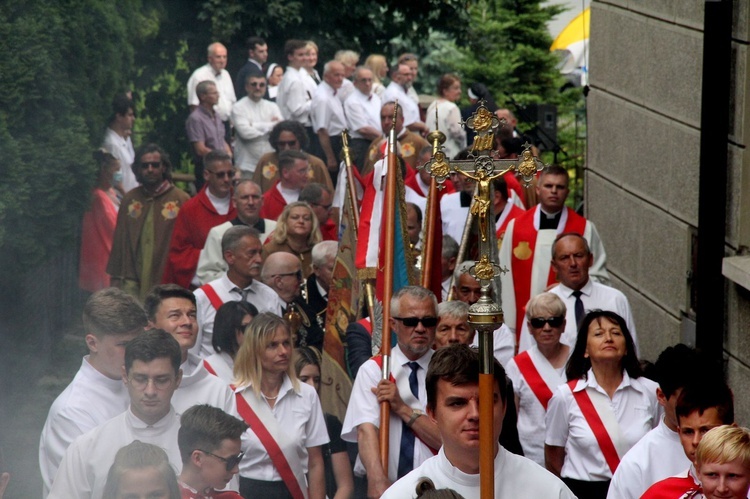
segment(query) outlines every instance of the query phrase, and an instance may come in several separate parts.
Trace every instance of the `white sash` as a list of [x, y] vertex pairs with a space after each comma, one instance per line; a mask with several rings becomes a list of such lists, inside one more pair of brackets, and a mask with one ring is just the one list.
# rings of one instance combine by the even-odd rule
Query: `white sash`
[[411, 368], [406, 368], [403, 366], [398, 366], [398, 369], [393, 374], [400, 397], [405, 404], [413, 409], [417, 409], [422, 410], [424, 404], [420, 403], [419, 399], [413, 395], [409, 383], [409, 376], [411, 373]]
[[610, 438], [621, 460], [629, 449], [621, 428], [611, 407], [611, 403], [608, 396], [593, 388], [589, 389], [587, 386], [586, 391]]
[[[536, 346], [534, 346], [528, 350], [530, 360], [531, 360], [540, 376], [552, 393], [554, 394], [557, 387], [565, 382], [564, 374], [561, 376], [549, 362], [541, 353]], [[523, 377], [523, 372], [519, 370], [519, 371]], [[538, 403], [542, 404], [537, 398]]]

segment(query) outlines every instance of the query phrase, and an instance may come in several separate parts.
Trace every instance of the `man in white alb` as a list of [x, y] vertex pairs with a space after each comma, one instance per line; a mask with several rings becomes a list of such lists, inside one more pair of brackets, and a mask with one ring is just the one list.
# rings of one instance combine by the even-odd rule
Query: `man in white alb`
[[246, 96], [240, 99], [232, 108], [231, 117], [235, 132], [234, 150], [235, 154], [235, 164], [241, 171], [254, 172], [258, 162], [264, 154], [273, 150], [269, 142], [270, 133], [276, 123], [283, 119], [281, 112], [277, 104], [263, 98], [266, 92], [266, 79], [264, 75], [249, 74], [244, 85]]

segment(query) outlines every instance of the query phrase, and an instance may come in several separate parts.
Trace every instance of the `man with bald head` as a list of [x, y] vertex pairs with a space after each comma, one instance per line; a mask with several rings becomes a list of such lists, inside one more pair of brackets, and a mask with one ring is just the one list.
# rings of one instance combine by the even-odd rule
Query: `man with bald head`
[[323, 80], [318, 86], [311, 105], [311, 117], [313, 132], [317, 134], [320, 151], [332, 178], [335, 178], [338, 171], [342, 144], [341, 133], [346, 126], [346, 120], [342, 103], [336, 95], [342, 85], [344, 78], [344, 65], [337, 61], [329, 61], [324, 65]]
[[397, 138], [397, 153], [403, 160], [409, 169], [416, 170], [419, 153], [424, 147], [429, 146], [428, 142], [417, 133], [411, 131], [405, 127], [405, 112], [400, 99], [398, 105], [399, 111], [394, 123], [394, 110], [395, 102], [385, 99], [380, 112], [380, 122], [383, 135], [371, 143], [365, 164], [361, 171], [363, 176], [372, 171], [374, 164], [385, 156], [385, 147], [386, 141], [392, 127], [394, 127]]
[[188, 105], [192, 108], [198, 106], [199, 100], [196, 92], [196, 88], [199, 83], [203, 81], [211, 81], [215, 83], [219, 94], [218, 101], [215, 105], [215, 110], [223, 122], [227, 122], [230, 116], [232, 105], [237, 101], [236, 96], [231, 77], [226, 70], [227, 60], [227, 49], [223, 44], [216, 42], [208, 46], [208, 63], [194, 71], [187, 83]]
[[364, 165], [368, 147], [371, 142], [381, 137], [380, 113], [381, 105], [380, 97], [373, 92], [373, 74], [371, 70], [363, 66], [358, 66], [353, 75], [353, 83], [354, 89], [344, 103], [344, 108], [347, 124], [350, 135], [350, 152], [355, 166], [361, 169]]
[[296, 346], [311, 346], [322, 350], [324, 332], [317, 321], [315, 311], [302, 299], [300, 291], [303, 280], [300, 258], [293, 254], [282, 251], [270, 254], [264, 263], [261, 276], [264, 283], [276, 292], [278, 296], [284, 303], [284, 309], [275, 313], [283, 314], [289, 321]]
[[404, 126], [410, 130], [426, 136], [429, 130], [425, 123], [421, 121], [418, 103], [413, 100], [408, 94], [408, 90], [412, 85], [415, 74], [407, 64], [403, 63], [399, 63], [391, 70], [391, 83], [387, 86], [383, 96], [384, 102], [393, 101], [397, 101], [404, 108]]

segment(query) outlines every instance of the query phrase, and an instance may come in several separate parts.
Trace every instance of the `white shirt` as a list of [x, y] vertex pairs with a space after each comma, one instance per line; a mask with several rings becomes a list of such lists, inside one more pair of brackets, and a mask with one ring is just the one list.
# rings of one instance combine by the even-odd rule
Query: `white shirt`
[[163, 418], [153, 425], [148, 425], [139, 419], [129, 409], [78, 438], [68, 449], [57, 473], [49, 498], [54, 499], [101, 499], [108, 473], [118, 450], [136, 440], [159, 446], [166, 451], [170, 463], [178, 475], [182, 470], [182, 462], [177, 441], [177, 436], [180, 425], [178, 417], [173, 409]]
[[199, 100], [196, 93], [196, 88], [199, 83], [203, 81], [211, 81], [215, 82], [219, 95], [219, 101], [214, 107], [215, 112], [218, 114], [222, 121], [226, 121], [230, 118], [232, 107], [237, 100], [234, 89], [231, 77], [225, 68], [217, 75], [214, 69], [208, 63], [194, 71], [187, 83], [188, 101], [188, 106], [199, 106]]
[[[291, 380], [285, 375], [276, 403], [270, 410], [277, 421], [279, 427], [299, 444], [297, 451], [305, 474], [308, 470], [308, 448], [324, 445], [330, 441], [327, 431], [323, 414], [318, 396], [314, 388], [304, 383], [300, 383], [299, 392], [294, 391]], [[242, 436], [242, 449], [246, 453], [240, 464], [240, 476], [248, 478], [267, 481], [281, 481], [282, 479], [263, 445], [252, 429], [248, 429]], [[247, 390], [252, 390], [251, 386], [237, 389], [237, 393]]]
[[223, 198], [219, 198], [212, 194], [210, 189], [206, 187], [206, 195], [208, 199], [211, 203], [214, 208], [219, 215], [225, 215], [229, 212], [231, 200], [231, 196], [228, 194]]
[[[565, 448], [565, 459], [561, 472], [562, 477], [588, 481], [603, 481], [611, 479], [612, 475], [593, 433], [566, 383], [558, 387], [549, 403], [546, 419], [546, 431], [545, 444]], [[631, 379], [627, 372], [623, 372], [623, 379], [611, 400], [611, 408], [619, 425], [622, 434], [630, 448], [659, 423], [660, 411], [656, 396], [656, 383], [644, 377]], [[606, 396], [606, 392], [599, 386], [592, 370], [589, 369], [586, 380], [578, 380], [575, 390], [579, 391], [590, 387]]]
[[[446, 136], [446, 141], [443, 145], [447, 157], [451, 159], [455, 157], [462, 149], [466, 148], [466, 131], [461, 124], [462, 122], [460, 110], [456, 104], [446, 99], [438, 98], [430, 104], [425, 115], [425, 122], [430, 131], [439, 130], [443, 132]], [[435, 118], [436, 108], [438, 113], [437, 122]]]
[[327, 82], [323, 81], [318, 86], [313, 98], [311, 106], [311, 119], [313, 131], [317, 133], [321, 129], [325, 129], [329, 136], [339, 136], [346, 126], [346, 120], [343, 105], [341, 101], [336, 95], [337, 93]]
[[418, 104], [414, 100], [409, 97], [403, 87], [396, 82], [392, 81], [387, 87], [382, 98], [382, 103], [399, 101], [397, 102], [402, 108], [404, 116], [404, 127], [407, 127], [413, 123], [417, 122], [421, 122]]
[[[440, 199], [440, 206], [442, 221], [442, 226], [443, 234], [451, 236], [460, 245], [470, 208], [470, 206], [462, 207], [460, 200], [460, 191], [443, 195]], [[507, 306], [503, 301], [503, 307], [507, 322]]]
[[[576, 499], [573, 494], [562, 481], [545, 469], [528, 459], [509, 452], [500, 446], [494, 461], [494, 497], [500, 499], [510, 498]], [[433, 482], [436, 489], [452, 489], [463, 497], [475, 499], [480, 497], [480, 474], [467, 474], [452, 465], [441, 448], [438, 454], [428, 460], [392, 485], [381, 497], [381, 499], [393, 499], [416, 498], [416, 485], [422, 477], [429, 477]]]
[[[212, 342], [213, 328], [216, 311], [203, 290], [199, 288], [194, 291], [197, 309], [197, 318], [199, 329], [196, 345], [189, 352], [195, 354], [204, 359], [214, 353]], [[247, 301], [255, 306], [259, 312], [270, 312], [278, 315], [286, 306], [275, 291], [258, 280], [253, 280], [252, 284], [246, 288], [249, 292], [247, 296]], [[240, 301], [241, 293], [232, 289], [237, 287], [224, 273], [221, 277], [209, 283], [221, 300], [225, 303], [229, 301]]]
[[309, 85], [306, 80], [312, 80], [304, 68], [298, 69], [288, 66], [278, 87], [278, 91], [276, 101], [285, 119], [299, 122], [304, 126], [311, 126], [310, 112], [313, 93], [310, 92]]
[[[493, 332], [493, 354], [496, 360], [505, 368], [513, 358], [515, 354], [515, 337], [506, 324], [503, 324]], [[470, 346], [479, 348], [479, 333], [475, 333], [474, 338]]]
[[352, 138], [365, 138], [358, 130], [369, 126], [373, 128], [377, 131], [381, 131], [380, 115], [381, 105], [381, 99], [374, 93], [368, 96], [355, 87], [344, 103], [344, 108], [346, 119], [348, 129]]
[[677, 474], [691, 465], [684, 452], [678, 433], [669, 429], [662, 417], [660, 424], [643, 437], [640, 441], [631, 448], [623, 458], [614, 474], [609, 488], [608, 499], [639, 499], [652, 484]]
[[205, 359], [205, 363], [209, 364], [218, 378], [228, 385], [232, 384], [234, 380], [233, 369], [234, 365], [234, 361], [228, 353], [224, 352], [216, 352]]
[[111, 128], [107, 128], [102, 146], [105, 149], [120, 161], [120, 169], [122, 173], [122, 186], [125, 193], [138, 186], [139, 184], [131, 167], [134, 161], [135, 157], [133, 145], [130, 137], [124, 138], [119, 135]]
[[[583, 303], [585, 312], [593, 310], [602, 310], [613, 311], [623, 318], [633, 339], [638, 354], [638, 344], [635, 326], [630, 305], [625, 295], [618, 290], [609, 286], [595, 282], [590, 279], [581, 290], [582, 294], [580, 298]], [[566, 326], [560, 341], [572, 347], [576, 344], [577, 332], [575, 310], [575, 303], [576, 299], [572, 294], [574, 290], [560, 283], [549, 291], [559, 296], [565, 304], [567, 309], [566, 316]], [[523, 320], [519, 345], [519, 352], [526, 350], [536, 342], [529, 333], [527, 321]]]
[[171, 402], [178, 416], [194, 405], [199, 404], [207, 404], [218, 408], [229, 414], [237, 416], [236, 401], [232, 389], [223, 380], [210, 374], [203, 365], [202, 359], [193, 354], [189, 354], [187, 360], [180, 366], [183, 373], [182, 380], [179, 387], [174, 393]]
[[[359, 425], [366, 423], [373, 424], [376, 428], [380, 428], [380, 405], [371, 390], [381, 381], [381, 369], [374, 360], [370, 359], [361, 366], [355, 379], [345, 418], [342, 427], [342, 439], [351, 442], [357, 442], [357, 429]], [[389, 441], [388, 477], [392, 482], [397, 479], [402, 427], [402, 419], [392, 412], [390, 416]], [[419, 407], [415, 408], [425, 411], [427, 398], [426, 394], [425, 375], [433, 352], [431, 349], [416, 361], [421, 367], [417, 370]], [[393, 377], [398, 379], [402, 376], [408, 377], [412, 370], [408, 366], [404, 367], [410, 360], [401, 352], [400, 347], [396, 346], [392, 349], [391, 363]], [[432, 451], [419, 439], [415, 437], [414, 456], [414, 467], [433, 456]], [[355, 475], [364, 476], [366, 472], [359, 455], [354, 468]]]
[[342, 104], [345, 102], [354, 90], [355, 88], [351, 80], [345, 78], [342, 82], [342, 86], [337, 93], [337, 98], [339, 98]]
[[[234, 226], [230, 220], [224, 223], [212, 228], [209, 232], [203, 248], [200, 253], [196, 274], [197, 279], [201, 284], [205, 284], [219, 278], [221, 274], [227, 271], [228, 267], [221, 250], [221, 241], [223, 236], [229, 228]], [[276, 222], [268, 219], [264, 219], [265, 231], [259, 236], [262, 243], [276, 227]]]
[[[544, 291], [547, 287], [551, 256], [551, 248], [557, 235], [563, 232], [568, 216], [569, 208], [564, 209], [556, 230], [549, 229], [539, 230], [540, 205], [536, 205], [535, 210], [534, 225], [537, 231], [536, 245], [533, 255], [533, 265], [531, 279], [530, 298]], [[513, 240], [514, 228], [519, 219], [514, 219], [509, 222], [498, 256], [500, 267], [509, 270], [501, 275], [501, 297], [505, 316], [504, 319], [515, 334], [517, 312], [527, 304], [516, 304], [514, 285], [514, 276], [511, 261], [511, 255], [518, 242]], [[590, 247], [595, 261], [589, 271], [590, 278], [598, 282], [608, 284], [609, 276], [606, 270], [606, 253], [595, 225], [587, 219], [583, 235]]]
[[[506, 368], [506, 374], [512, 380], [515, 395], [519, 398], [517, 424], [519, 439], [524, 452], [524, 456], [544, 466], [544, 458], [545, 422], [546, 410], [530, 387], [528, 381], [521, 373], [514, 358], [508, 364]], [[534, 346], [528, 350], [530, 357], [541, 377], [553, 394], [558, 386], [566, 382], [564, 367], [556, 370], [538, 349]]]
[[235, 155], [235, 165], [245, 171], [254, 172], [260, 158], [265, 154], [273, 150], [269, 142], [269, 138], [271, 131], [276, 124], [283, 119], [281, 111], [276, 103], [263, 99], [256, 102], [247, 97], [243, 97], [232, 107], [231, 118], [235, 131], [234, 151]]
[[126, 410], [130, 402], [127, 390], [121, 379], [114, 380], [107, 377], [92, 367], [86, 356], [72, 381], [55, 400], [50, 408], [40, 439], [39, 450], [39, 463], [44, 485], [44, 497], [48, 494], [58, 468], [69, 445], [77, 438]]

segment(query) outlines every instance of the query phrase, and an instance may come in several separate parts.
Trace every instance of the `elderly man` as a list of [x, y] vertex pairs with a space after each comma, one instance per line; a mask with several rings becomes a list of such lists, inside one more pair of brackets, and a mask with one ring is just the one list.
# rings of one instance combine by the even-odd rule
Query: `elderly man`
[[206, 185], [197, 195], [185, 203], [175, 222], [166, 268], [162, 279], [162, 283], [173, 283], [183, 287], [197, 286], [199, 282], [195, 275], [200, 253], [203, 248], [209, 232], [212, 228], [235, 218], [237, 213], [231, 201], [231, 184], [234, 173], [231, 157], [223, 151], [215, 150], [209, 152], [204, 158], [205, 169], [203, 173]]
[[396, 101], [403, 107], [405, 121], [403, 125], [411, 131], [426, 135], [429, 131], [427, 125], [421, 120], [418, 102], [412, 99], [408, 94], [408, 90], [411, 88], [415, 74], [407, 64], [403, 63], [399, 63], [391, 69], [391, 83], [387, 86], [383, 96], [383, 102]]
[[309, 181], [310, 166], [306, 154], [299, 151], [287, 150], [279, 154], [279, 168], [280, 178], [276, 185], [263, 195], [263, 205], [260, 213], [263, 218], [277, 220], [286, 205], [298, 201], [300, 193]]
[[[248, 51], [248, 59], [239, 71], [234, 79], [235, 91], [235, 95], [242, 95], [245, 88], [245, 84], [248, 76], [265, 76], [265, 71], [264, 67], [268, 58], [268, 46], [266, 42], [263, 38], [256, 36], [251, 36], [246, 41], [246, 47]], [[263, 90], [265, 95], [265, 87]]]
[[186, 121], [186, 132], [188, 140], [191, 144], [192, 157], [195, 167], [195, 185], [197, 189], [201, 189], [205, 181], [203, 171], [205, 166], [204, 161], [205, 156], [212, 150], [224, 151], [231, 157], [232, 151], [225, 139], [226, 129], [219, 115], [213, 108], [218, 101], [218, 91], [215, 82], [206, 80], [199, 83], [195, 89], [200, 103], [190, 114]]
[[338, 227], [336, 223], [333, 219], [338, 217], [331, 217], [333, 207], [332, 203], [333, 195], [332, 191], [325, 185], [316, 183], [310, 183], [302, 189], [298, 200], [308, 202], [319, 222], [319, 227], [324, 240], [331, 241], [338, 241]]
[[133, 100], [126, 94], [118, 94], [113, 98], [112, 107], [113, 113], [109, 120], [102, 146], [120, 162], [121, 181], [115, 183], [115, 187], [125, 194], [139, 185], [130, 167], [134, 159], [134, 150], [131, 138], [135, 117]]
[[318, 157], [306, 152], [309, 144], [309, 140], [304, 129], [299, 123], [286, 120], [276, 124], [270, 134], [269, 141], [274, 151], [265, 154], [260, 158], [254, 174], [253, 179], [261, 188], [264, 193], [271, 189], [279, 178], [279, 155], [284, 151], [289, 150], [300, 151], [305, 154], [310, 165], [310, 181], [324, 184], [333, 190], [333, 184], [325, 164]]
[[[437, 427], [443, 445], [437, 455], [427, 460], [420, 466], [394, 484], [381, 496], [385, 499], [417, 498], [416, 485], [422, 477], [429, 478], [438, 489], [448, 488], [467, 498], [477, 498], [480, 494], [479, 397], [479, 355], [465, 345], [452, 345], [435, 352], [426, 376], [427, 409], [429, 418]], [[574, 499], [575, 497], [562, 481], [537, 464], [523, 457], [512, 454], [501, 445], [496, 443], [494, 447], [494, 498], [532, 497], [537, 498]], [[494, 367], [493, 395], [493, 419], [494, 441], [497, 442], [502, 429], [506, 402], [513, 392], [508, 392], [504, 369], [497, 362]]]
[[316, 313], [305, 301], [301, 296], [301, 286], [303, 279], [300, 259], [295, 255], [282, 251], [271, 254], [267, 257], [262, 270], [262, 278], [264, 283], [275, 291], [284, 303], [283, 309], [275, 313], [284, 313], [284, 317], [289, 321], [294, 340], [295, 346], [312, 346], [322, 351], [324, 333], [322, 328], [316, 320]]
[[39, 450], [39, 462], [44, 488], [44, 498], [48, 495], [58, 468], [67, 448], [75, 439], [126, 410], [129, 402], [127, 390], [122, 381], [122, 370], [125, 348], [130, 341], [143, 331], [147, 323], [146, 314], [135, 298], [116, 288], [108, 288], [95, 293], [87, 300], [83, 312], [83, 323], [86, 344], [89, 354], [83, 358], [82, 365], [71, 382], [55, 400], [50, 408], [40, 439]]
[[278, 297], [275, 292], [259, 280], [262, 266], [260, 233], [255, 229], [245, 225], [237, 225], [226, 230], [221, 239], [221, 246], [223, 257], [227, 265], [227, 271], [214, 280], [198, 288], [195, 292], [199, 333], [196, 343], [190, 352], [205, 358], [214, 353], [212, 345], [213, 325], [217, 309], [227, 301], [247, 301], [254, 305], [260, 312], [270, 312], [279, 314], [285, 305]]
[[364, 166], [361, 170], [363, 176], [370, 172], [377, 161], [384, 158], [386, 139], [393, 125], [397, 136], [398, 148], [398, 153], [410, 169], [416, 170], [417, 163], [419, 152], [429, 145], [420, 135], [412, 132], [405, 128], [404, 112], [401, 111], [401, 105], [399, 100], [399, 111], [394, 125], [394, 101], [385, 100], [380, 112], [381, 128], [384, 135], [372, 142], [369, 149], [367, 159]]
[[[574, 347], [577, 336], [578, 326], [588, 310], [607, 310], [615, 312], [625, 319], [637, 351], [638, 344], [633, 316], [627, 297], [619, 290], [592, 280], [590, 274], [594, 258], [586, 239], [577, 233], [565, 233], [558, 235], [552, 246], [551, 266], [555, 271], [560, 284], [549, 290], [559, 296], [567, 306], [566, 325], [561, 342]], [[527, 325], [523, 324], [519, 344], [519, 352], [529, 348], [533, 341], [528, 333]]]
[[138, 149], [132, 169], [141, 185], [127, 193], [122, 200], [118, 215], [107, 272], [111, 277], [112, 285], [121, 288], [142, 300], [154, 284], [161, 282], [167, 259], [173, 227], [182, 205], [189, 199], [188, 195], [171, 183], [171, 166], [168, 155], [156, 144], [147, 144]]
[[360, 66], [355, 70], [353, 84], [354, 88], [344, 103], [344, 108], [346, 119], [346, 125], [349, 131], [351, 138], [349, 146], [353, 163], [359, 170], [364, 166], [368, 148], [371, 142], [381, 137], [380, 113], [381, 105], [380, 97], [373, 93], [373, 76], [372, 71], [364, 66]]
[[210, 230], [203, 248], [200, 252], [196, 274], [197, 279], [201, 284], [205, 284], [219, 277], [227, 268], [221, 247], [221, 240], [226, 231], [233, 226], [244, 225], [252, 227], [260, 233], [260, 240], [264, 241], [276, 227], [276, 221], [260, 218], [260, 212], [263, 202], [260, 188], [254, 181], [243, 179], [236, 184], [232, 198], [232, 203], [237, 213], [237, 218], [216, 226]]
[[323, 81], [318, 87], [312, 101], [311, 110], [311, 117], [313, 132], [317, 134], [318, 142], [329, 172], [333, 179], [338, 171], [342, 144], [341, 133], [347, 125], [342, 102], [336, 95], [341, 86], [344, 79], [344, 66], [340, 62], [330, 61], [324, 65]]
[[593, 263], [591, 267], [591, 276], [595, 281], [607, 283], [608, 279], [606, 268], [606, 254], [595, 225], [564, 205], [569, 192], [568, 186], [569, 178], [567, 169], [554, 165], [547, 168], [540, 174], [536, 190], [540, 203], [509, 223], [499, 253], [499, 265], [510, 270], [501, 275], [502, 291], [502, 301], [505, 314], [505, 320], [516, 336], [520, 335], [523, 319], [522, 308], [530, 298], [543, 291], [554, 282], [554, 276], [550, 273], [552, 244], [557, 235], [564, 232], [575, 232], [586, 238], [593, 253]]
[[266, 92], [267, 85], [265, 76], [261, 74], [248, 74], [244, 88], [246, 96], [242, 98], [233, 106], [231, 115], [235, 131], [235, 164], [243, 171], [254, 172], [258, 162], [263, 155], [273, 150], [269, 141], [271, 131], [275, 125], [283, 119], [281, 112], [276, 103], [270, 101], [263, 98]]
[[322, 241], [314, 246], [312, 252], [312, 264], [313, 272], [307, 279], [305, 301], [315, 313], [319, 325], [323, 328], [325, 324], [328, 301], [328, 294], [331, 286], [333, 270], [338, 249], [338, 243], [335, 241]]
[[[442, 443], [437, 426], [432, 418], [424, 417], [427, 398], [425, 382], [425, 374], [433, 354], [432, 346], [434, 342], [437, 322], [437, 299], [431, 291], [417, 286], [407, 286], [398, 291], [392, 298], [390, 326], [396, 333], [398, 345], [392, 349], [392, 380], [381, 380], [382, 357], [376, 357], [367, 361], [360, 368], [354, 384], [342, 431], [342, 439], [358, 443], [359, 454], [354, 471], [359, 480], [357, 486], [363, 488], [362, 478], [367, 476], [366, 497], [379, 497], [393, 483], [432, 456]], [[381, 424], [389, 424], [389, 446], [388, 469], [382, 468], [378, 443]], [[390, 421], [380, 422], [380, 404], [384, 401], [390, 402]]]
[[129, 342], [125, 348], [124, 365], [121, 369], [121, 377], [126, 386], [130, 401], [129, 409], [76, 439], [68, 448], [58, 470], [49, 497], [51, 499], [101, 499], [109, 470], [119, 449], [135, 440], [157, 445], [166, 451], [171, 465], [179, 472], [182, 464], [177, 441], [179, 418], [171, 404], [172, 396], [180, 385], [182, 374], [180, 369], [181, 357], [179, 344], [170, 334], [162, 330], [155, 329], [144, 333]]
[[189, 290], [173, 284], [164, 284], [153, 288], [143, 303], [149, 318], [149, 327], [157, 329], [161, 329], [172, 335], [180, 345], [182, 380], [172, 399], [172, 404], [177, 414], [181, 414], [196, 404], [207, 404], [233, 414], [237, 413], [234, 393], [221, 379], [209, 373], [200, 357], [188, 351], [196, 345], [198, 332], [196, 317], [196, 298]]
[[208, 46], [208, 63], [194, 71], [187, 83], [188, 103], [191, 109], [199, 104], [199, 96], [197, 93], [196, 88], [200, 82], [207, 81], [214, 82], [218, 91], [217, 101], [213, 103], [220, 120], [225, 122], [229, 119], [232, 106], [237, 100], [231, 77], [225, 69], [227, 64], [227, 50], [225, 46], [220, 43], [216, 42]]

